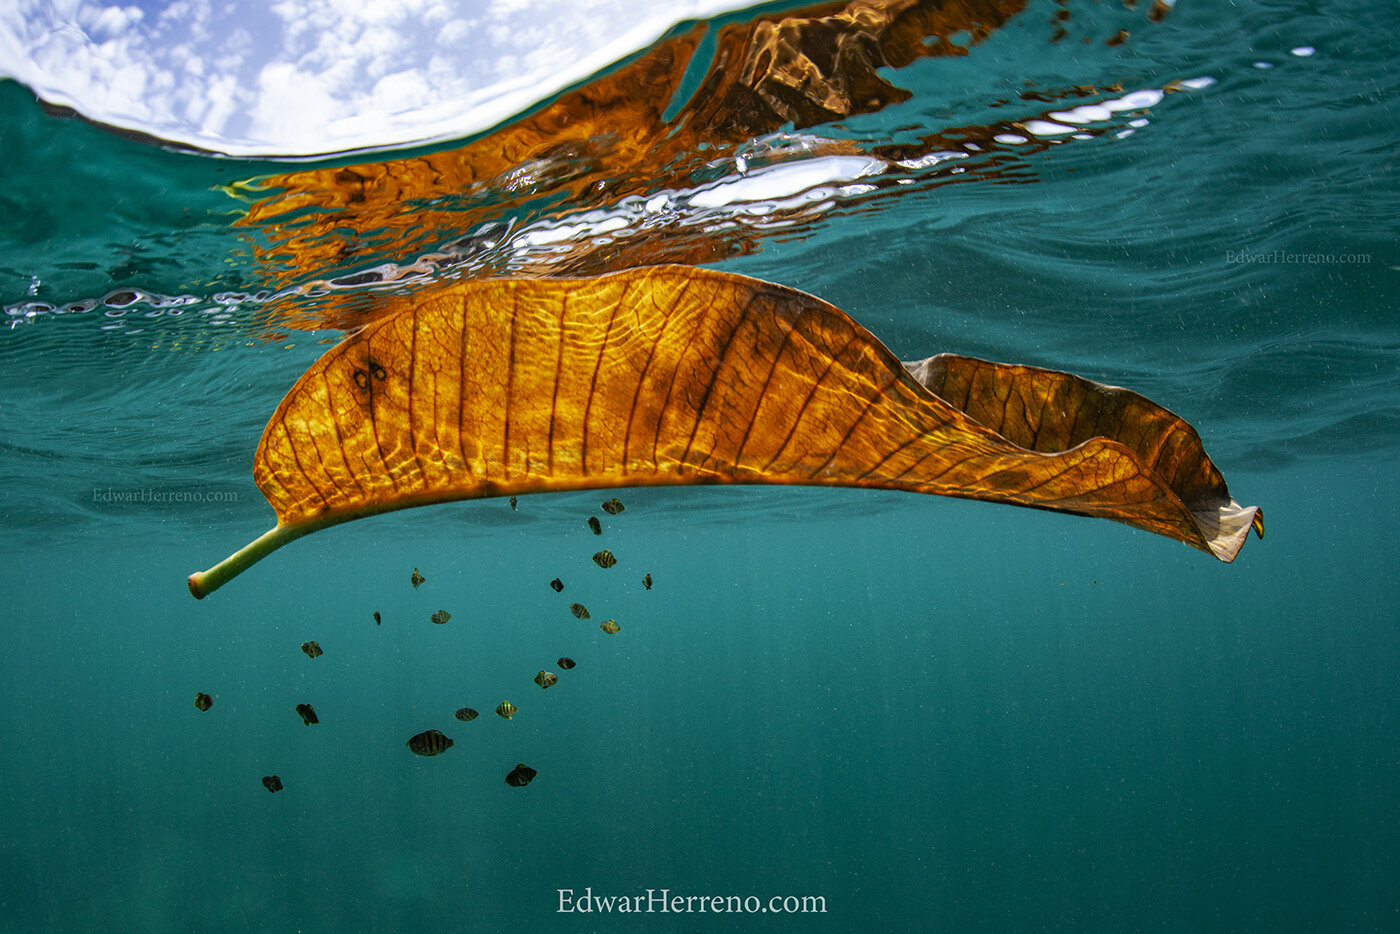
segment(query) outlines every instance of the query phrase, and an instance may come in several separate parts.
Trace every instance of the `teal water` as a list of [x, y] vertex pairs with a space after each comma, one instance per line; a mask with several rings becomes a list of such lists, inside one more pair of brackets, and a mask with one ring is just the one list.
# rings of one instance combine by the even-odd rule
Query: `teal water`
[[[596, 540], [583, 523], [611, 493], [541, 495], [419, 509], [352, 523], [293, 543], [200, 603], [184, 582], [274, 522], [250, 475], [259, 432], [284, 392], [339, 333], [268, 327], [273, 283], [225, 187], [287, 166], [176, 153], [45, 115], [21, 86], [0, 83], [0, 144], [8, 179], [0, 199], [0, 501], [7, 624], [0, 639], [0, 928], [11, 930], [497, 931], [531, 924], [566, 930], [1390, 930], [1400, 926], [1400, 551], [1391, 463], [1400, 447], [1396, 15], [1382, 4], [1182, 4], [1159, 24], [1120, 8], [1077, 5], [1069, 41], [1048, 43], [1055, 4], [1034, 4], [964, 57], [923, 60], [887, 76], [915, 93], [906, 104], [807, 133], [852, 140], [884, 167], [767, 214], [754, 248], [713, 265], [799, 287], [842, 306], [906, 360], [945, 350], [1063, 369], [1139, 390], [1195, 424], [1239, 501], [1266, 509], [1269, 533], [1228, 566], [1184, 546], [1106, 522], [948, 499], [861, 491], [741, 488], [620, 490], [627, 507]], [[957, 127], [1036, 120], [1066, 108], [1017, 96], [1095, 84], [1091, 102], [1209, 77], [1049, 144], [1017, 143], [932, 164], [898, 165], [881, 146]], [[823, 914], [559, 914], [560, 888], [603, 895], [821, 896]], [[578, 219], [568, 199], [509, 208], [514, 240], [450, 255], [453, 275], [542, 262], [529, 236]], [[675, 236], [735, 220], [676, 190]], [[406, 738], [435, 727], [456, 745], [431, 760], [409, 754]], [[373, 255], [312, 273], [321, 282], [415, 256]], [[567, 614], [573, 599], [624, 627], [611, 637]], [[545, 693], [529, 680], [564, 654], [579, 662]], [[518, 761], [540, 771], [524, 790], [501, 781]], [[588, 558], [604, 539], [620, 565], [602, 572]], [[410, 275], [355, 294], [413, 290]], [[312, 702], [322, 722], [303, 727], [293, 707]], [[510, 723], [489, 713], [506, 698], [521, 709]], [[1132, 40], [1110, 48], [1101, 39], [1131, 25]], [[275, 772], [286, 788], [271, 796], [258, 780]]]

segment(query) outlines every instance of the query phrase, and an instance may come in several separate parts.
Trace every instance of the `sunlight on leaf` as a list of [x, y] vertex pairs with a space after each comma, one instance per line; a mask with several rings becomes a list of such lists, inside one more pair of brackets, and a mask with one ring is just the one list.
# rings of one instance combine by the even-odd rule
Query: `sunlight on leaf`
[[1115, 519], [1233, 560], [1252, 525], [1262, 537], [1262, 514], [1236, 504], [1189, 424], [1137, 394], [1051, 371], [942, 356], [907, 366], [843, 311], [810, 295], [751, 278], [699, 268], [663, 266], [577, 280], [501, 279], [457, 284], [396, 301], [386, 315], [331, 349], [302, 376], [274, 413], [257, 448], [254, 478], [278, 515], [277, 527], [210, 570], [189, 576], [190, 592], [201, 598], [285, 542], [328, 526], [377, 513], [452, 500], [553, 491], [657, 485], [760, 483], [884, 488], [996, 501]]

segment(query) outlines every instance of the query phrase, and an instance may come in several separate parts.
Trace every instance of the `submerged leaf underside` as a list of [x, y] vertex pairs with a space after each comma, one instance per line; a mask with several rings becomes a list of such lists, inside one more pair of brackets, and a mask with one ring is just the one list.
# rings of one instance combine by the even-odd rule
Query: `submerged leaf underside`
[[1138, 394], [1057, 372], [944, 355], [906, 365], [842, 311], [805, 293], [742, 276], [689, 267], [661, 266], [588, 279], [474, 281], [415, 296], [331, 349], [301, 377], [270, 420], [257, 450], [254, 478], [278, 515], [278, 527], [214, 568], [190, 577], [191, 592], [202, 597], [284, 542], [322, 527], [372, 514], [448, 500], [560, 490], [711, 483], [773, 483], [883, 488], [990, 500], [1114, 519], [1233, 560], [1252, 526], [1262, 535], [1262, 514], [1235, 503], [1192, 427]]
[[944, 355], [906, 366], [841, 310], [804, 293], [745, 277], [686, 267], [659, 267], [582, 280], [491, 280], [450, 286], [398, 309], [333, 348], [302, 377], [273, 416], [258, 448], [255, 478], [284, 525], [328, 521], [436, 501], [552, 490], [694, 483], [784, 483], [888, 488], [1007, 502], [1116, 519], [1233, 559], [1257, 511], [1237, 507], [1190, 425], [1139, 395], [1065, 374]]

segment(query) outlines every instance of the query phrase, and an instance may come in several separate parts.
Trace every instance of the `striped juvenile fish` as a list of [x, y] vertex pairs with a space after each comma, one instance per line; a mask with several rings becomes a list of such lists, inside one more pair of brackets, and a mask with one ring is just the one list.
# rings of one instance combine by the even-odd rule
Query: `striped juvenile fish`
[[431, 621], [436, 624], [444, 624], [450, 620], [451, 614], [444, 610], [440, 610], [431, 615]]
[[610, 515], [615, 515], [624, 511], [625, 507], [618, 498], [615, 497], [601, 504], [601, 508]]
[[615, 620], [610, 619], [599, 625], [601, 630], [608, 634], [615, 634], [620, 631], [620, 626]]
[[651, 575], [649, 572], [644, 575], [643, 581], [644, 587], [648, 590], [652, 589], [653, 580]]
[[562, 592], [564, 585], [561, 579], [555, 578], [550, 583], [551, 588], [556, 592]]
[[573, 615], [580, 619], [586, 619], [590, 618], [590, 613], [584, 605], [577, 603], [570, 604], [570, 610]]
[[194, 704], [196, 708], [203, 712], [209, 710], [213, 703], [211, 696], [201, 692], [197, 692]]
[[301, 649], [307, 656], [314, 659], [324, 653], [316, 641], [309, 641], [302, 644]]
[[546, 689], [556, 684], [558, 680], [558, 676], [551, 672], [544, 670], [540, 670], [533, 681], [543, 689]]
[[453, 741], [435, 728], [415, 735], [408, 740], [406, 745], [413, 753], [423, 756], [433, 756], [441, 753], [454, 745]]
[[576, 666], [576, 662], [572, 658], [566, 657], [562, 657], [557, 660], [558, 667], [564, 670], [568, 670], [572, 669]]
[[425, 578], [420, 573], [418, 568], [414, 568], [411, 580], [412, 585], [415, 589], [425, 582]]
[[476, 719], [479, 715], [477, 711], [471, 708], [464, 707], [456, 711], [454, 716], [459, 720], [466, 722]]
[[601, 525], [597, 517], [590, 517], [588, 520], [588, 525], [589, 527], [595, 535], [601, 535], [602, 533]]
[[604, 569], [611, 568], [617, 564], [617, 560], [611, 551], [606, 549], [592, 555], [592, 559], [595, 564]]
[[311, 725], [319, 723], [318, 718], [313, 708], [310, 704], [299, 704], [295, 707], [297, 712], [301, 717], [305, 725]]
[[262, 777], [262, 783], [269, 791], [274, 793], [283, 789], [283, 785], [280, 779], [276, 774]]
[[518, 709], [510, 701], [504, 701], [496, 708], [495, 712], [503, 718], [508, 720], [512, 718]]

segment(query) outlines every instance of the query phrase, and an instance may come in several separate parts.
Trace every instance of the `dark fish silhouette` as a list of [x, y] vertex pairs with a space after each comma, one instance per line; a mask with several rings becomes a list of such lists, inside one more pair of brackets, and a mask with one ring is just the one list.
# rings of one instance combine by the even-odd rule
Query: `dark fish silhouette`
[[444, 610], [440, 610], [431, 615], [431, 621], [436, 624], [444, 624], [451, 619], [451, 614]]
[[415, 567], [411, 579], [412, 586], [416, 589], [426, 580], [420, 573], [418, 569]]
[[537, 774], [537, 771], [521, 763], [517, 765], [505, 778], [505, 782], [514, 787], [522, 787], [529, 784]]
[[543, 689], [546, 689], [556, 684], [558, 680], [558, 676], [551, 672], [544, 670], [540, 670], [533, 681]]
[[379, 611], [374, 611], [373, 616], [377, 626], [381, 624], [381, 615]]
[[413, 753], [423, 756], [433, 756], [443, 752], [454, 745], [453, 741], [437, 730], [433, 729], [415, 735], [408, 740], [406, 744]]
[[610, 619], [600, 624], [600, 629], [606, 633], [611, 634], [615, 634], [620, 631], [620, 626], [615, 620]]
[[479, 715], [475, 709], [465, 707], [455, 711], [455, 717], [459, 720], [466, 722], [476, 719]]
[[510, 701], [504, 701], [497, 707], [495, 711], [498, 715], [507, 720], [511, 719], [518, 709]]
[[316, 641], [309, 641], [302, 644], [301, 649], [307, 656], [314, 659], [324, 653]]
[[574, 603], [570, 605], [570, 610], [573, 615], [580, 619], [587, 619], [591, 617], [586, 607], [578, 603]]
[[624, 511], [625, 507], [618, 498], [615, 497], [601, 504], [601, 508], [610, 515], [615, 515]]
[[559, 578], [555, 578], [549, 583], [556, 593], [561, 592], [564, 588], [563, 582]]
[[201, 711], [205, 711], [209, 710], [213, 703], [213, 699], [209, 695], [198, 691], [194, 703], [195, 707]]
[[558, 667], [564, 670], [569, 670], [576, 667], [576, 663], [572, 658], [566, 657], [560, 657], [557, 662]]
[[652, 589], [653, 580], [651, 575], [648, 571], [643, 579], [644, 588], [648, 590]]
[[283, 789], [283, 785], [280, 779], [277, 775], [270, 775], [262, 778], [262, 783], [269, 791], [274, 793]]
[[513, 495], [509, 499], [510, 506], [513, 511], [517, 509], [517, 497]]
[[595, 564], [604, 569], [611, 568], [617, 564], [617, 560], [611, 551], [605, 549], [593, 555], [592, 559]]
[[313, 708], [310, 704], [299, 704], [295, 707], [297, 712], [301, 717], [305, 725], [311, 725], [319, 723], [318, 718]]
[[590, 517], [588, 520], [588, 525], [589, 527], [595, 535], [601, 535], [602, 533], [601, 525], [597, 517]]

